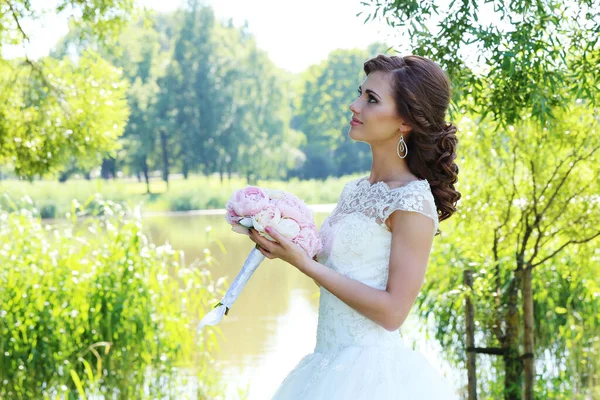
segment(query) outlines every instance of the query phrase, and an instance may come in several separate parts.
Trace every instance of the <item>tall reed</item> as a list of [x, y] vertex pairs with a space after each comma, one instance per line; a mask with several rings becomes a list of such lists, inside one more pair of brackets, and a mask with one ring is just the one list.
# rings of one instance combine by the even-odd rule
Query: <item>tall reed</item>
[[196, 336], [194, 325], [223, 290], [220, 283], [214, 283], [205, 265], [211, 262], [210, 254], [204, 259], [186, 266], [183, 255], [167, 244], [159, 246], [149, 242], [143, 232], [138, 208], [132, 211], [123, 206], [94, 197], [93, 216], [75, 201], [68, 219], [52, 225], [43, 225], [35, 208], [20, 208], [10, 212], [0, 209], [0, 398], [117, 398], [121, 399], [156, 398], [220, 398], [225, 387], [213, 371], [213, 361], [209, 353], [216, 348], [218, 329], [209, 329]]

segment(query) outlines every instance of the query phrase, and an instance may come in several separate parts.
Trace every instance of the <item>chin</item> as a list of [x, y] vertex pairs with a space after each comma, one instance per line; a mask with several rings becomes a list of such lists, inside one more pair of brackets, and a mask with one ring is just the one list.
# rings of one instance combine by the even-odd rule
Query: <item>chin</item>
[[368, 144], [368, 142], [364, 139], [361, 138], [359, 134], [358, 135], [355, 131], [353, 134], [351, 129], [348, 134], [348, 135], [353, 141], [358, 142], [363, 142]]

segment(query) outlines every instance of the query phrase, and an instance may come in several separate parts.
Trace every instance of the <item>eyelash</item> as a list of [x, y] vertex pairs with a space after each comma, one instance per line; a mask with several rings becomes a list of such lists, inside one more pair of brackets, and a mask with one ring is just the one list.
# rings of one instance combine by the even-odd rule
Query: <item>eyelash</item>
[[[374, 103], [377, 103], [377, 100], [371, 95], [369, 95], [369, 103], [370, 101], [370, 100], [374, 100]], [[357, 90], [359, 94], [359, 96], [362, 96], [362, 92], [359, 90], [361, 89]]]

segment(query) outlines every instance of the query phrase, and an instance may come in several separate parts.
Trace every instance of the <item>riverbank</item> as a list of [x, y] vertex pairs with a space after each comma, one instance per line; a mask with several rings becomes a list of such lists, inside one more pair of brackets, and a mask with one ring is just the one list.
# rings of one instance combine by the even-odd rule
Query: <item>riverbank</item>
[[[208, 209], [204, 210], [176, 211], [155, 211], [143, 212], [142, 215], [144, 218], [149, 217], [178, 217], [206, 215], [223, 215], [226, 213], [226, 209]], [[336, 205], [336, 203], [330, 203], [328, 204], [324, 204], [306, 205], [314, 212], [332, 212]]]

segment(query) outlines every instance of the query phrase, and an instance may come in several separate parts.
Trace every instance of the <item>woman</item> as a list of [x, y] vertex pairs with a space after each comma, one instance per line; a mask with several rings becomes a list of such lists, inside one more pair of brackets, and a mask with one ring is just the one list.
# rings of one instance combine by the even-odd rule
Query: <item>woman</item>
[[398, 331], [408, 314], [422, 286], [434, 235], [438, 234], [438, 223], [452, 215], [461, 194], [455, 190], [458, 168], [455, 163], [456, 127], [444, 120], [450, 99], [450, 83], [444, 71], [434, 62], [426, 58], [412, 55], [403, 57], [379, 55], [363, 64], [366, 78], [360, 87], [358, 97], [349, 107], [352, 112], [349, 134], [354, 140], [369, 143], [373, 157], [371, 175], [347, 182], [336, 207], [323, 223], [320, 232], [323, 243], [323, 250], [312, 260], [289, 240], [272, 230], [271, 235], [277, 242], [270, 242], [251, 230], [250, 237], [268, 259], [279, 258], [291, 264], [316, 282], [321, 288], [316, 348], [314, 352], [304, 357], [283, 381], [274, 396], [276, 400], [304, 399], [317, 400], [458, 399], [454, 389], [426, 360], [423, 355], [406, 346]]

